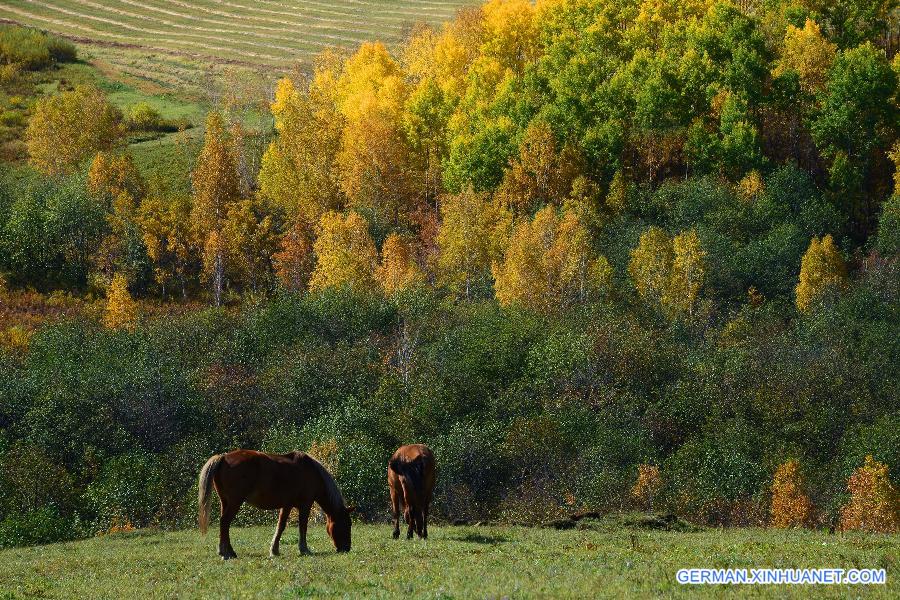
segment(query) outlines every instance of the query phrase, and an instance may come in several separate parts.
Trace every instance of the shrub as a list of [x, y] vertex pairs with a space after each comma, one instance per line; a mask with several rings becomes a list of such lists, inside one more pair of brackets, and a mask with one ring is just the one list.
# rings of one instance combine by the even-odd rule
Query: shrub
[[70, 62], [75, 60], [77, 54], [74, 45], [66, 40], [54, 36], [48, 35], [34, 29], [16, 26], [0, 25], [0, 64], [20, 64], [24, 69], [37, 70], [46, 68], [54, 62]]
[[900, 495], [891, 482], [887, 465], [875, 461], [870, 454], [865, 460], [865, 464], [857, 469], [849, 478], [848, 485], [851, 500], [841, 509], [841, 526], [843, 530], [857, 529], [876, 532], [893, 533], [900, 530]]
[[772, 485], [772, 499], [770, 513], [772, 526], [778, 528], [787, 528], [802, 527], [809, 524], [812, 514], [812, 505], [810, 500], [803, 490], [804, 483], [800, 473], [798, 460], [791, 460], [780, 465], [775, 472]]
[[658, 466], [647, 464], [640, 464], [638, 467], [638, 478], [631, 490], [631, 495], [640, 502], [646, 505], [648, 511], [652, 511], [654, 498], [662, 486], [662, 480]]
[[150, 131], [158, 129], [162, 122], [162, 118], [159, 112], [147, 102], [140, 102], [132, 107], [129, 114], [128, 125], [131, 130], [142, 131]]
[[102, 466], [99, 476], [88, 487], [84, 497], [95, 516], [95, 523], [101, 532], [106, 532], [113, 528], [131, 525], [141, 527], [154, 523], [154, 518], [163, 502], [166, 492], [163, 488], [158, 459], [152, 455], [136, 452], [112, 458]]
[[76, 517], [62, 517], [56, 507], [48, 505], [37, 510], [21, 514], [13, 514], [0, 521], [0, 548], [9, 547], [51, 543], [73, 539], [83, 534], [80, 520]]

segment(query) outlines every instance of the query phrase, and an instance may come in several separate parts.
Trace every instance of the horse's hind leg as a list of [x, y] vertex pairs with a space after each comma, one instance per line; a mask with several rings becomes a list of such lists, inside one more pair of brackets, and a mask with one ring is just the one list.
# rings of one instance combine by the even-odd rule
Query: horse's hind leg
[[404, 514], [405, 520], [408, 526], [407, 533], [407, 539], [412, 539], [414, 532], [415, 526], [415, 522], [414, 513], [412, 509], [409, 504], [405, 504]]
[[395, 490], [393, 486], [390, 487], [393, 521], [394, 526], [392, 535], [393, 539], [398, 539], [400, 534], [399, 522], [400, 512], [400, 500], [399, 495]]
[[238, 558], [230, 542], [230, 525], [237, 513], [240, 507], [240, 503], [235, 502], [226, 504], [223, 500], [220, 522], [220, 529], [219, 554], [225, 560], [232, 558]]
[[279, 549], [280, 539], [285, 528], [292, 508], [288, 507], [280, 509], [279, 516], [275, 532], [270, 549], [270, 556], [276, 556], [280, 554]]

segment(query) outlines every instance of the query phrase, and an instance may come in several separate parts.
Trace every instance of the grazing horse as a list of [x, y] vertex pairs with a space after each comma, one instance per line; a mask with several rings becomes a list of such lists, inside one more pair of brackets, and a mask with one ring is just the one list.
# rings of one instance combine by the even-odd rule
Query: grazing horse
[[307, 454], [296, 451], [283, 455], [267, 454], [250, 450], [237, 450], [213, 456], [203, 466], [199, 476], [199, 525], [201, 533], [205, 534], [208, 526], [212, 489], [214, 485], [220, 499], [221, 511], [218, 554], [225, 560], [238, 557], [230, 543], [229, 527], [244, 501], [262, 509], [280, 509], [279, 516], [270, 551], [271, 556], [278, 556], [280, 539], [293, 507], [299, 510], [299, 548], [301, 553], [309, 553], [306, 537], [309, 516], [313, 502], [319, 503], [327, 518], [327, 530], [338, 552], [350, 551], [351, 545], [351, 509], [346, 506], [334, 479], [324, 466]]
[[407, 539], [411, 539], [414, 531], [420, 538], [427, 539], [427, 519], [435, 482], [436, 473], [434, 456], [430, 448], [422, 444], [401, 446], [391, 457], [388, 467], [388, 482], [391, 498], [394, 523], [393, 538], [397, 539], [400, 534], [399, 524], [400, 504], [404, 504], [404, 517], [408, 526]]

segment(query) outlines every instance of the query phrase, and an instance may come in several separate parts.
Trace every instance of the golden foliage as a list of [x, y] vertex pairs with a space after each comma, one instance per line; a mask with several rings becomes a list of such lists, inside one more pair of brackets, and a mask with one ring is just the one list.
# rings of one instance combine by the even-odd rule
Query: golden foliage
[[551, 205], [540, 210], [531, 221], [523, 219], [515, 226], [502, 261], [495, 261], [492, 266], [497, 300], [504, 305], [518, 303], [535, 310], [549, 310], [563, 307], [575, 301], [581, 301], [607, 288], [611, 275], [611, 268], [604, 257], [594, 255], [590, 247], [590, 234], [573, 209], [559, 212]]
[[256, 199], [241, 199], [230, 204], [221, 232], [225, 246], [229, 276], [235, 280], [241, 281], [255, 291], [263, 282], [267, 273], [271, 273], [271, 258], [274, 253], [278, 241], [272, 217]]
[[389, 295], [407, 289], [424, 281], [424, 275], [414, 259], [412, 249], [409, 242], [396, 233], [392, 233], [385, 240], [382, 247], [382, 258], [381, 263], [376, 272], [376, 277], [385, 293]]
[[82, 161], [99, 151], [111, 149], [122, 137], [121, 113], [108, 101], [103, 93], [91, 86], [78, 86], [73, 90], [41, 99], [37, 102], [25, 133], [25, 139], [32, 166], [50, 175], [68, 174], [73, 171]]
[[104, 318], [104, 325], [111, 329], [134, 329], [137, 323], [137, 305], [129, 293], [127, 278], [118, 272], [113, 277], [107, 291], [107, 300]]
[[751, 170], [748, 174], [743, 177], [738, 184], [737, 189], [739, 197], [749, 203], [755, 202], [765, 191], [765, 187], [763, 179], [758, 170]]
[[790, 528], [803, 527], [810, 524], [813, 514], [813, 507], [811, 501], [804, 491], [804, 482], [800, 472], [799, 462], [795, 460], [790, 460], [778, 466], [774, 474], [771, 490], [772, 496], [770, 511], [770, 522], [772, 527], [781, 528]]
[[828, 41], [821, 33], [819, 25], [811, 19], [807, 18], [804, 27], [801, 29], [789, 24], [785, 34], [783, 52], [774, 69], [773, 75], [780, 76], [787, 72], [792, 71], [799, 75], [801, 88], [806, 92], [815, 93], [823, 88], [827, 80], [828, 71], [836, 56], [837, 46]]
[[278, 251], [272, 256], [276, 275], [283, 286], [287, 289], [295, 291], [301, 291], [307, 288], [315, 262], [312, 239], [308, 228], [299, 221], [283, 236], [279, 244]]
[[657, 303], [661, 303], [666, 291], [672, 270], [672, 264], [674, 259], [671, 241], [665, 231], [658, 227], [652, 225], [640, 237], [639, 244], [631, 253], [631, 258], [628, 268], [629, 274], [639, 294], [644, 298]]
[[475, 283], [486, 276], [493, 260], [499, 257], [508, 237], [512, 221], [509, 213], [493, 204], [487, 195], [474, 192], [470, 189], [462, 193], [443, 197], [440, 204], [441, 221], [436, 240], [438, 251], [437, 266], [439, 282], [457, 293], [461, 293], [468, 298]]
[[672, 242], [673, 256], [672, 269], [666, 291], [662, 299], [663, 305], [673, 313], [692, 315], [705, 277], [705, 253], [694, 229], [681, 233], [674, 238]]
[[503, 180], [494, 197], [505, 207], [518, 213], [530, 214], [536, 207], [548, 202], [561, 205], [572, 188], [572, 183], [578, 171], [578, 160], [574, 152], [567, 148], [558, 153], [554, 135], [549, 126], [542, 122], [532, 122], [527, 129], [520, 145], [518, 159], [512, 161], [509, 169], [505, 172]]
[[144, 199], [140, 206], [137, 218], [142, 234], [142, 239], [149, 257], [154, 262], [154, 278], [162, 288], [164, 297], [166, 286], [177, 281], [181, 285], [182, 295], [186, 295], [186, 280], [193, 257], [193, 240], [190, 219], [192, 210], [190, 197], [178, 195], [169, 198], [154, 196]]
[[193, 204], [192, 221], [199, 238], [204, 238], [212, 231], [220, 229], [227, 212], [228, 204], [239, 198], [239, 182], [236, 159], [233, 148], [226, 136], [222, 115], [212, 111], [207, 117], [204, 144], [192, 174], [193, 194]]
[[652, 226], [641, 235], [638, 246], [632, 251], [628, 271], [639, 294], [647, 300], [658, 304], [673, 316], [692, 315], [705, 277], [705, 253], [695, 230], [690, 230], [680, 233], [672, 239], [660, 228]]
[[146, 188], [143, 178], [134, 163], [133, 158], [130, 153], [120, 153], [98, 152], [91, 164], [88, 172], [87, 185], [89, 191], [93, 196], [104, 199], [108, 202], [122, 194], [126, 194], [137, 201], [143, 197]]
[[846, 265], [843, 258], [834, 243], [830, 234], [821, 239], [813, 238], [806, 252], [802, 258], [799, 282], [795, 289], [797, 308], [801, 311], [808, 311], [823, 294], [830, 289], [841, 289], [845, 287], [848, 281]]
[[279, 81], [271, 108], [278, 136], [271, 142], [262, 159], [258, 180], [261, 197], [282, 209], [290, 221], [302, 221], [312, 228], [324, 211], [343, 209], [344, 199], [340, 189], [339, 172], [336, 160], [340, 147], [344, 121], [329, 92], [314, 84], [305, 92], [298, 90], [291, 79], [285, 78]]
[[310, 290], [320, 290], [325, 288], [346, 286], [355, 289], [367, 290], [374, 287], [374, 273], [377, 262], [377, 250], [368, 230], [368, 224], [357, 212], [351, 211], [345, 216], [333, 211], [324, 214], [319, 221], [314, 249], [317, 259], [317, 263], [309, 284]]
[[640, 464], [638, 467], [638, 476], [634, 485], [631, 490], [631, 494], [633, 498], [642, 503], [646, 504], [648, 510], [652, 510], [653, 502], [656, 495], [662, 487], [662, 479], [659, 467], [655, 465], [645, 464]]
[[888, 466], [874, 460], [873, 456], [867, 455], [863, 466], [857, 468], [848, 480], [848, 488], [850, 492], [850, 500], [841, 510], [841, 529], [846, 530], [856, 529], [875, 532], [894, 533], [900, 531], [900, 494], [890, 480]]

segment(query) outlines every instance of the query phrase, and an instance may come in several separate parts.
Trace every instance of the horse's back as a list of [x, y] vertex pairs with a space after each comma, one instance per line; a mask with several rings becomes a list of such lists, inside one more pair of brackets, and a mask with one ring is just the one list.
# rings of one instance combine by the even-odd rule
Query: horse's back
[[223, 467], [217, 472], [215, 483], [221, 494], [222, 488], [260, 508], [274, 508], [290, 505], [310, 487], [310, 477], [311, 471], [303, 465], [306, 453], [295, 451], [284, 454], [272, 454], [249, 450], [241, 449], [229, 452], [224, 455]]
[[426, 444], [410, 444], [399, 447], [392, 456], [389, 462], [388, 473], [389, 485], [402, 485], [404, 479], [411, 478], [417, 480], [417, 484], [421, 486], [422, 491], [430, 496], [435, 483], [435, 461], [433, 451]]

